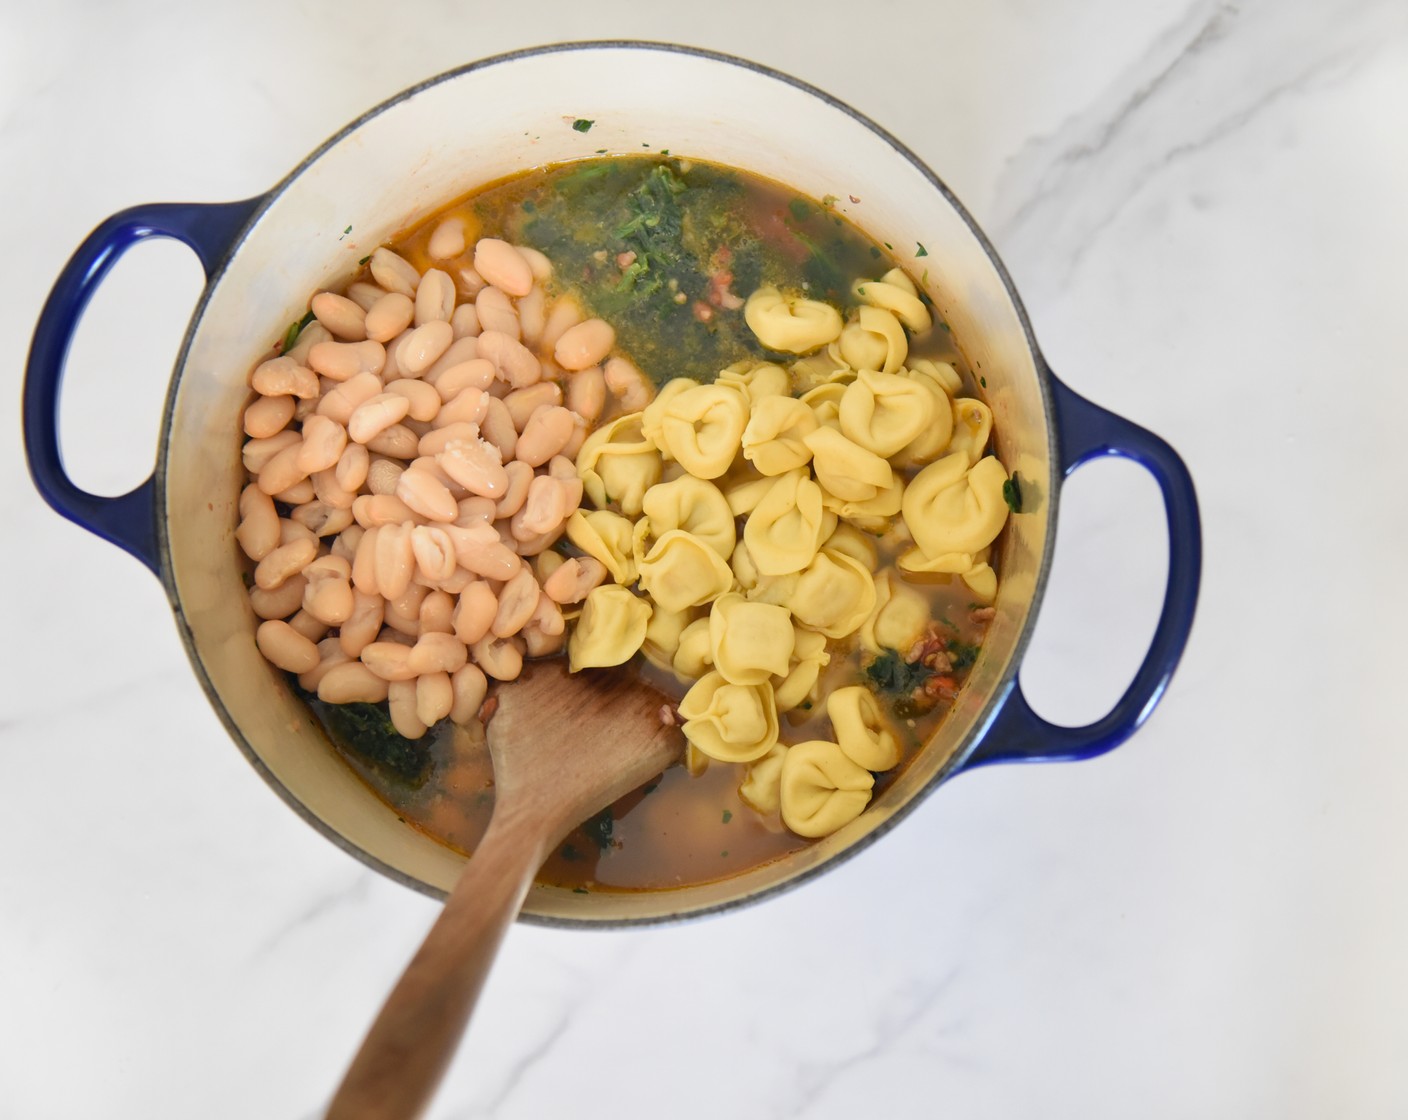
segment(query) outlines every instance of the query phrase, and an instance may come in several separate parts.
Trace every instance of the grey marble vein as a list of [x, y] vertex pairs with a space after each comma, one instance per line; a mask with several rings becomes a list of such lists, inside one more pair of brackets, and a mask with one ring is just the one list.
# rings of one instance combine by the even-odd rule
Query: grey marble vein
[[362, 869], [353, 873], [352, 879], [316, 896], [297, 912], [274, 928], [264, 939], [251, 949], [248, 960], [256, 963], [266, 958], [268, 954], [277, 950], [284, 941], [337, 909], [361, 902], [368, 895], [374, 876], [370, 870]]

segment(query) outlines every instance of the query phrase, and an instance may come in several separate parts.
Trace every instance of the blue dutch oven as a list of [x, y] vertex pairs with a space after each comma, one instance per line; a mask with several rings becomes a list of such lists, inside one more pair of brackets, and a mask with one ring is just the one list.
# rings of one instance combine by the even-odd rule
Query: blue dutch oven
[[[1192, 622], [1200, 574], [1200, 527], [1193, 482], [1178, 455], [1158, 436], [1082, 398], [1057, 379], [1043, 359], [1017, 294], [989, 242], [941, 181], [896, 139], [847, 106], [788, 76], [727, 56], [655, 43], [585, 43], [547, 47], [477, 62], [407, 90], [341, 130], [267, 195], [227, 204], [156, 204], [127, 209], [104, 222], [81, 245], [55, 283], [36, 328], [24, 391], [24, 428], [33, 480], [53, 509], [135, 556], [162, 581], [197, 676], [237, 745], [287, 803], [326, 836], [377, 870], [427, 893], [443, 895], [455, 882], [462, 858], [405, 825], [338, 760], [302, 703], [257, 652], [234, 534], [242, 480], [240, 414], [247, 396], [246, 374], [280, 326], [302, 315], [309, 293], [344, 278], [372, 248], [465, 190], [535, 166], [607, 151], [638, 154], [644, 146], [755, 171], [816, 198], [858, 199], [840, 207], [875, 240], [928, 247], [923, 285], [987, 386], [998, 455], [1023, 481], [1023, 507], [1002, 538], [996, 618], [956, 708], [904, 773], [852, 824], [799, 852], [723, 882], [663, 892], [581, 894], [544, 887], [530, 893], [525, 918], [562, 924], [641, 922], [705, 913], [759, 899], [817, 874], [881, 835], [940, 783], [960, 772], [995, 763], [1085, 759], [1106, 752], [1130, 737], [1156, 706], [1183, 651]], [[1164, 498], [1170, 542], [1168, 580], [1156, 633], [1132, 682], [1107, 715], [1086, 727], [1057, 727], [1036, 715], [1021, 692], [1018, 670], [1047, 584], [1062, 481], [1084, 462], [1110, 454], [1134, 460], [1153, 474]], [[83, 308], [127, 248], [149, 237], [174, 237], [197, 253], [208, 278], [172, 374], [154, 475], [126, 496], [105, 499], [82, 491], [65, 474], [57, 438], [57, 402], [67, 349]], [[579, 116], [596, 121], [589, 138], [569, 126]]]

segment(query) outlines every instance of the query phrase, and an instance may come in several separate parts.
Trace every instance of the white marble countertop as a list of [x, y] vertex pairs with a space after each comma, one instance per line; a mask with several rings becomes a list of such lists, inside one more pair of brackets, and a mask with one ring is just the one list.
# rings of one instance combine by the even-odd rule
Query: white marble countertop
[[[1051, 363], [1076, 390], [1168, 437], [1198, 478], [1206, 538], [1205, 592], [1186, 660], [1150, 724], [1119, 751], [1087, 764], [990, 769], [949, 784], [883, 842], [803, 890], [719, 919], [625, 933], [515, 929], [433, 1115], [444, 1120], [552, 1117], [1372, 1117], [1408, 1115], [1408, 889], [1408, 725], [1397, 699], [1408, 664], [1408, 540], [1397, 455], [1408, 396], [1401, 368], [1408, 251], [1408, 10], [1398, 0], [1030, 3], [595, 4], [230, 4], [57, 1], [0, 8], [0, 332], [6, 420], [3, 571], [8, 619], [0, 685], [0, 1117], [315, 1117], [377, 1005], [434, 914], [433, 903], [364, 869], [290, 814], [232, 747], [193, 679], [159, 586], [138, 564], [47, 510], [26, 480], [15, 410], [28, 335], [56, 270], [99, 219], [138, 201], [239, 199], [265, 190], [346, 121], [408, 84], [475, 58], [552, 39], [634, 37], [681, 41], [741, 54], [798, 75], [850, 102], [914, 146], [984, 224], [1014, 275]], [[1162, 518], [1153, 484], [1133, 465], [1086, 468], [1068, 487], [1053, 584], [1023, 681], [1045, 714], [1073, 721], [1099, 714], [1124, 685], [1150, 633], [1162, 582]], [[134, 252], [97, 298], [74, 353], [62, 430], [78, 481], [118, 493], [149, 470], [167, 371], [201, 281], [193, 256], [169, 242]]]

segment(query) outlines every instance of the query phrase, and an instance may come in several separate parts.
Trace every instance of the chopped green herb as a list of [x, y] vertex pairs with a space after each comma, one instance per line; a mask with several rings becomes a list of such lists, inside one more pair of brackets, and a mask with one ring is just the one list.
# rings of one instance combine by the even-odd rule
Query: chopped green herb
[[881, 252], [878, 247], [871, 246], [869, 250], [871, 257], [877, 259], [881, 257]]
[[721, 858], [727, 858], [729, 854], [729, 850], [722, 850], [721, 853]]
[[920, 662], [909, 663], [896, 649], [885, 649], [866, 669], [866, 674], [879, 692], [895, 698], [906, 697], [923, 684], [934, 671]]
[[660, 154], [663, 156], [669, 156], [671, 151], [667, 148], [661, 150]]
[[722, 824], [728, 824], [731, 820], [733, 815], [730, 810], [724, 809], [722, 815]]
[[980, 646], [955, 639], [947, 642], [947, 649], [952, 663], [953, 671], [960, 672], [972, 666], [976, 659], [980, 650]]
[[979, 381], [982, 388], [986, 388], [987, 386], [986, 376], [980, 376]]
[[292, 323], [286, 332], [282, 342], [281, 353], [287, 353], [296, 343], [298, 338], [302, 331], [315, 317], [311, 309], [302, 319]]
[[346, 226], [343, 232], [343, 236], [349, 235], [352, 231], [353, 227], [349, 224], [350, 225]]
[[804, 710], [809, 710], [813, 707], [813, 703], [811, 700], [807, 700], [798, 705]]
[[1002, 490], [1003, 498], [1012, 513], [1020, 513], [1022, 509], [1022, 495], [1020, 483], [1016, 472], [1003, 484]]
[[915, 256], [917, 257], [924, 257], [928, 255], [928, 251], [922, 243], [916, 242], [917, 248]]
[[602, 148], [604, 149], [597, 149], [594, 154], [603, 155], [607, 153], [608, 149]]
[[887, 250], [891, 251], [895, 250], [892, 244], [888, 242], [883, 243]]
[[578, 132], [585, 133], [589, 131], [593, 126], [595, 122], [590, 119], [578, 118], [573, 123], [571, 127]]
[[369, 262], [371, 258], [371, 254], [369, 254], [359, 259], [358, 264], [361, 266], [365, 266]]
[[584, 887], [574, 887], [572, 889], [573, 893], [586, 895], [590, 892]]
[[585, 834], [596, 843], [599, 850], [604, 851], [611, 847], [614, 818], [611, 808], [609, 807], [588, 820], [582, 827]]
[[788, 204], [788, 208], [794, 220], [799, 222], [805, 221], [810, 214], [811, 210], [810, 204], [804, 199], [800, 197], [794, 197]]

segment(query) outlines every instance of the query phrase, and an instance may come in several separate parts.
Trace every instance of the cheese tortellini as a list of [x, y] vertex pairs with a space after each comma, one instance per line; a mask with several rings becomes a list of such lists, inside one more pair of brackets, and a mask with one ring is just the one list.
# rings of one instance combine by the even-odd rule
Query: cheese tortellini
[[865, 502], [873, 499], [880, 493], [890, 488], [894, 480], [892, 471], [887, 461], [862, 447], [831, 427], [817, 427], [802, 442], [811, 453], [813, 470], [818, 482], [829, 495], [843, 501]]
[[817, 430], [818, 422], [812, 410], [801, 400], [788, 396], [770, 396], [756, 403], [742, 437], [743, 454], [764, 476], [776, 476], [805, 466], [814, 456], [806, 438]]
[[652, 611], [650, 603], [618, 585], [603, 585], [592, 590], [588, 595], [581, 615], [568, 642], [569, 667], [572, 673], [588, 667], [605, 667], [623, 664], [642, 646]]
[[740, 363], [720, 371], [716, 383], [735, 387], [743, 392], [748, 399], [751, 406], [755, 407], [765, 398], [771, 396], [787, 397], [790, 393], [791, 377], [784, 368], [772, 363]]
[[700, 678], [679, 703], [678, 710], [684, 719], [683, 730], [690, 742], [711, 758], [725, 762], [749, 762], [766, 754], [778, 741], [779, 727], [772, 687], [766, 683], [751, 686], [730, 683], [716, 670]]
[[757, 812], [768, 815], [778, 812], [780, 804], [781, 777], [784, 758], [788, 750], [785, 745], [777, 744], [765, 755], [748, 765], [745, 778], [738, 790], [740, 798]]
[[836, 639], [846, 637], [859, 629], [874, 607], [876, 598], [874, 581], [869, 571], [858, 561], [841, 553], [820, 552], [799, 576], [786, 604], [802, 625]]
[[585, 511], [578, 509], [566, 522], [566, 534], [569, 540], [584, 552], [602, 563], [617, 584], [625, 585], [634, 582], [638, 574], [633, 549], [633, 524], [628, 518], [607, 510]]
[[842, 331], [839, 342], [841, 357], [853, 368], [860, 370], [879, 370], [886, 373], [896, 373], [904, 363], [908, 355], [908, 343], [899, 320], [891, 312], [875, 307], [861, 307], [856, 322], [847, 325]]
[[787, 608], [748, 600], [738, 593], [725, 593], [714, 601], [709, 618], [710, 643], [713, 665], [725, 679], [734, 684], [755, 685], [767, 682], [773, 675], [786, 676], [794, 646], [794, 630]]
[[671, 481], [653, 486], [644, 493], [641, 507], [650, 535], [657, 540], [670, 530], [684, 530], [711, 547], [726, 561], [731, 555], [736, 543], [734, 516], [724, 495], [710, 482], [688, 475], [684, 475]]
[[786, 712], [809, 700], [814, 694], [821, 671], [830, 663], [826, 637], [818, 632], [795, 628], [793, 649], [786, 676], [774, 686], [775, 702], [779, 712]]
[[777, 477], [746, 520], [743, 537], [753, 563], [759, 572], [765, 575], [781, 575], [802, 570], [814, 557], [821, 543], [835, 529], [835, 518], [823, 508], [821, 488], [801, 469]]
[[708, 602], [729, 589], [732, 584], [732, 572], [727, 563], [709, 543], [685, 531], [676, 529], [665, 532], [638, 562], [640, 587], [653, 599], [667, 610], [682, 611]]
[[856, 685], [835, 690], [827, 698], [827, 710], [840, 748], [850, 760], [870, 771], [886, 771], [898, 764], [902, 752], [898, 739], [886, 725], [875, 697], [867, 687]]
[[873, 610], [861, 627], [859, 634], [861, 646], [877, 654], [886, 649], [894, 649], [902, 653], [907, 652], [921, 634], [930, 617], [930, 607], [924, 596], [889, 569], [875, 577], [876, 602]]
[[843, 324], [840, 313], [828, 304], [814, 300], [786, 296], [774, 287], [763, 287], [754, 292], [745, 303], [744, 313], [746, 324], [763, 345], [771, 350], [803, 355], [835, 340], [841, 333]]
[[794, 832], [803, 836], [817, 838], [831, 834], [858, 817], [870, 800], [875, 779], [870, 772], [850, 759], [835, 742], [813, 740], [790, 746], [783, 760], [780, 784], [780, 809], [783, 821]]
[[644, 492], [660, 481], [663, 464], [658, 448], [642, 434], [641, 413], [631, 413], [605, 424], [585, 439], [577, 457], [577, 470], [586, 494], [599, 509], [615, 501], [627, 516], [639, 515]]
[[923, 556], [935, 560], [952, 554], [968, 557], [961, 567], [947, 570], [962, 571], [972, 566], [971, 556], [992, 543], [1005, 524], [1009, 511], [1003, 495], [1003, 486], [1008, 480], [1007, 472], [995, 456], [987, 456], [970, 468], [966, 453], [955, 452], [923, 469], [910, 483], [903, 494], [902, 513], [906, 525]]
[[865, 304], [891, 312], [909, 330], [916, 333], [922, 333], [932, 328], [932, 316], [918, 295], [917, 287], [901, 269], [890, 269], [879, 281], [869, 280], [857, 281], [853, 288], [855, 295]]
[[840, 402], [839, 415], [841, 431], [846, 437], [884, 459], [896, 454], [933, 423], [934, 399], [932, 393], [922, 385], [900, 374], [861, 370], [855, 382], [847, 386]]
[[742, 435], [748, 419], [748, 400], [745, 394], [725, 386], [715, 384], [686, 388], [666, 399], [659, 417], [658, 443], [662, 451], [675, 460], [690, 474], [700, 479], [715, 479], [727, 471], [740, 447]]

